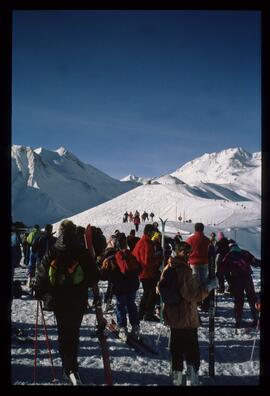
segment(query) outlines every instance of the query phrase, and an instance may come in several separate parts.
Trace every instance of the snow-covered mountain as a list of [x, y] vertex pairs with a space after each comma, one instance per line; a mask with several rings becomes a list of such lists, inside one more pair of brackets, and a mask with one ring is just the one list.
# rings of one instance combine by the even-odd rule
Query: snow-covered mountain
[[224, 184], [236, 182], [242, 183], [250, 178], [257, 182], [261, 172], [261, 153], [259, 152], [251, 154], [241, 148], [230, 148], [217, 153], [206, 154], [185, 164], [185, 165], [170, 174], [189, 184], [198, 184], [199, 182]]
[[[214, 173], [212, 169], [212, 156], [206, 155], [196, 160], [196, 169], [199, 169], [199, 162], [206, 173], [208, 168], [210, 175], [207, 182], [197, 181], [190, 184], [186, 181], [193, 176], [192, 166], [185, 166], [185, 175], [182, 171], [181, 181], [175, 174], [161, 176], [152, 180], [151, 184], [141, 185], [109, 201], [69, 218], [77, 224], [84, 226], [90, 223], [100, 226], [107, 237], [116, 227], [126, 232], [130, 231], [132, 224], [121, 224], [124, 212], [138, 210], [141, 214], [145, 209], [149, 214], [152, 210], [155, 215], [154, 221], [160, 218], [168, 219], [167, 230], [171, 227], [173, 234], [180, 226], [178, 219], [180, 215], [183, 219], [181, 226], [183, 230], [193, 231], [195, 222], [202, 222], [213, 230], [224, 230], [231, 238], [235, 238], [236, 232], [239, 239], [247, 240], [246, 233], [254, 234], [253, 245], [248, 248], [260, 255], [261, 200], [260, 155], [249, 155], [250, 161], [230, 161], [233, 153], [241, 153], [242, 149], [227, 150], [227, 157], [223, 152], [214, 156], [222, 167], [222, 162], [220, 158], [224, 158], [224, 171], [230, 181], [225, 183], [224, 177], [219, 181], [218, 177], [214, 180]], [[186, 220], [192, 220], [192, 224], [187, 224]], [[58, 223], [53, 227], [58, 230]], [[250, 162], [254, 161], [251, 167]]]
[[131, 175], [131, 174], [119, 180], [124, 181], [134, 182], [138, 184], [148, 184], [151, 180], [151, 178], [147, 178], [139, 177], [135, 175]]
[[[218, 228], [241, 227], [259, 229], [261, 220], [261, 153], [250, 154], [241, 148], [231, 148], [218, 153], [206, 154], [189, 162], [172, 173], [163, 175], [149, 180], [130, 175], [125, 181], [116, 180], [91, 166], [83, 163], [75, 156], [63, 148], [53, 151], [40, 148], [34, 150], [29, 147], [12, 146], [12, 196], [13, 218], [30, 224], [37, 223], [42, 225], [47, 222], [55, 223], [69, 217], [77, 224], [85, 225], [90, 222], [105, 228], [122, 221], [123, 214], [126, 210], [154, 212], [156, 216], [176, 221], [180, 215], [183, 220], [201, 221], [207, 224], [215, 224]], [[141, 184], [143, 180], [148, 180], [147, 184]]]
[[54, 222], [60, 219], [65, 218], [100, 204], [113, 198], [135, 187], [134, 183], [122, 182], [111, 177], [92, 166], [82, 162], [74, 155], [62, 147], [55, 151], [47, 150], [43, 148], [32, 149], [31, 147], [27, 147], [16, 145], [12, 145], [12, 213], [13, 219], [22, 221], [29, 225], [36, 223], [43, 225], [49, 222]]

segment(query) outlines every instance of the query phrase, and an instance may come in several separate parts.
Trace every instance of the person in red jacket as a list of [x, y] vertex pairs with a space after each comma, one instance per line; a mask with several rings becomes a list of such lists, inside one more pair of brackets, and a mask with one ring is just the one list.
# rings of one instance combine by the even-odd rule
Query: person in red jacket
[[[192, 273], [196, 275], [200, 285], [204, 288], [207, 283], [209, 270], [208, 266], [209, 256], [209, 246], [211, 242], [209, 238], [204, 235], [204, 225], [201, 223], [195, 223], [194, 228], [196, 232], [185, 241], [190, 245], [192, 249], [189, 258], [189, 264], [192, 270]], [[207, 312], [209, 308], [209, 299], [205, 299], [200, 305], [202, 311]]]
[[160, 276], [159, 267], [162, 257], [159, 255], [155, 255], [154, 247], [151, 238], [155, 231], [155, 229], [152, 224], [147, 224], [144, 228], [144, 233], [140, 240], [137, 243], [132, 253], [136, 257], [137, 261], [141, 264], [142, 270], [140, 274], [140, 281], [142, 282], [143, 290], [143, 294], [140, 302], [139, 311], [139, 318], [142, 319], [152, 321], [159, 321], [159, 319], [154, 313], [156, 298], [156, 286]]
[[140, 222], [140, 216], [139, 214], [135, 214], [133, 220], [133, 224], [134, 222], [136, 232], [138, 231]]
[[189, 264], [194, 275], [195, 273], [200, 283], [203, 287], [207, 283], [208, 273], [208, 248], [210, 243], [210, 239], [204, 235], [203, 230], [204, 232], [204, 225], [201, 223], [195, 223], [195, 233], [186, 240], [186, 243], [190, 244], [192, 249], [189, 258]]

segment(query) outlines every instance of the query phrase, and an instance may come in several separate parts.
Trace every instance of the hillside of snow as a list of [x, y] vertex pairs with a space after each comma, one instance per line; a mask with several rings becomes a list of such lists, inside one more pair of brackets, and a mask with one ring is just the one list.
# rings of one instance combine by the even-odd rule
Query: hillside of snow
[[22, 221], [28, 225], [32, 225], [36, 223], [42, 225], [70, 216], [95, 206], [127, 191], [134, 187], [134, 184], [127, 182], [121, 182], [111, 177], [92, 166], [82, 162], [74, 155], [62, 147], [55, 151], [52, 151], [41, 148], [34, 149], [28, 147], [13, 145], [11, 154], [12, 160], [12, 213], [13, 219]]
[[125, 211], [154, 212], [156, 221], [160, 217], [176, 223], [180, 215], [184, 224], [191, 219], [191, 224], [201, 222], [216, 229], [231, 230], [232, 236], [243, 231], [253, 233], [259, 245], [261, 221], [261, 153], [250, 154], [241, 148], [231, 148], [218, 153], [206, 154], [189, 162], [174, 172], [151, 179], [145, 179], [130, 175], [123, 181], [114, 179], [90, 165], [84, 164], [75, 156], [63, 148], [53, 151], [40, 148], [34, 150], [29, 147], [12, 146], [12, 211], [13, 219], [23, 221], [29, 225], [36, 223], [42, 225], [51, 222], [57, 230], [60, 221], [65, 218], [71, 218], [76, 224], [84, 226], [90, 222], [106, 230], [110, 225], [121, 223]]
[[[203, 222], [206, 227], [206, 232], [223, 230], [229, 238], [237, 239], [242, 247], [252, 251], [255, 256], [260, 257], [261, 231], [261, 216], [260, 187], [258, 180], [249, 186], [248, 190], [232, 184], [225, 185], [212, 183], [199, 183], [196, 187], [176, 181], [171, 177], [163, 177], [152, 184], [142, 185], [109, 201], [71, 217], [70, 218], [75, 224], [85, 226], [90, 223], [101, 228], [107, 237], [117, 228], [127, 233], [134, 227], [132, 223], [122, 223], [123, 213], [132, 210], [133, 214], [137, 210], [142, 214], [144, 210], [155, 214], [154, 220], [159, 222], [159, 218], [168, 219], [166, 231], [173, 234], [181, 229], [190, 233], [194, 231], [194, 223]], [[59, 221], [54, 226], [54, 231], [58, 231]], [[182, 216], [182, 222], [177, 219]], [[139, 229], [142, 232], [143, 223]]]

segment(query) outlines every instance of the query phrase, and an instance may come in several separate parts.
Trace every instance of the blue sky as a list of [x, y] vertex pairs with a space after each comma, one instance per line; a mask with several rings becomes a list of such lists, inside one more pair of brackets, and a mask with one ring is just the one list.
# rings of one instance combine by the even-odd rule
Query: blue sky
[[40, 146], [54, 150], [62, 146], [74, 153], [78, 158], [117, 178], [121, 178], [130, 173], [140, 176], [151, 177], [174, 171], [188, 161], [207, 153], [215, 152], [232, 147], [242, 147], [250, 152], [261, 151], [261, 85], [260, 60], [261, 52], [260, 11], [185, 11], [177, 10], [125, 11], [85, 10], [81, 11], [15, 11], [13, 18], [12, 143], [36, 148]]

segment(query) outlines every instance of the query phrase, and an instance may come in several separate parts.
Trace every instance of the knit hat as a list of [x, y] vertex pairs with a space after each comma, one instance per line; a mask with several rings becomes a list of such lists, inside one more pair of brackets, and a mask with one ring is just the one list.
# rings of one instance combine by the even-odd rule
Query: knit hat
[[218, 231], [217, 237], [219, 241], [220, 240], [223, 238], [224, 238], [224, 233], [222, 231]]
[[238, 244], [232, 239], [231, 239], [227, 242], [229, 243], [229, 247], [235, 246]]

